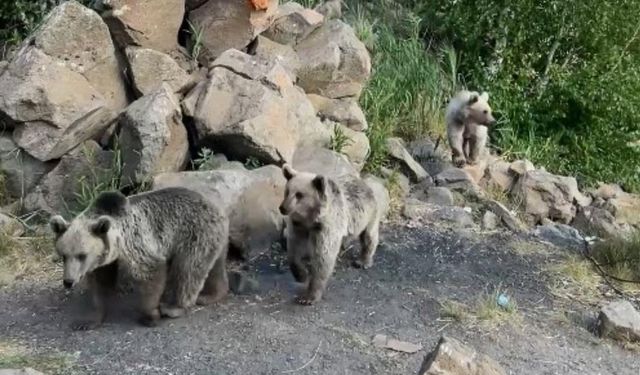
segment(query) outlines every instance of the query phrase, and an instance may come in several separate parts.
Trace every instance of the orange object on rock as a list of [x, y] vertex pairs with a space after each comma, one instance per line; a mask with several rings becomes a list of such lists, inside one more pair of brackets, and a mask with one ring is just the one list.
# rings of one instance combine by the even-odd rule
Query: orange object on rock
[[249, 1], [255, 10], [265, 10], [267, 9], [269, 4], [269, 0], [249, 0]]

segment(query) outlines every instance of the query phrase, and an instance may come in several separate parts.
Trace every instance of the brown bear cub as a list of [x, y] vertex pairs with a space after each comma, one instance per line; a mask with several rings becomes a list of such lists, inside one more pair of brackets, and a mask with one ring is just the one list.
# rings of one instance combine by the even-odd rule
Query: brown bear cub
[[297, 171], [285, 164], [282, 171], [287, 181], [284, 200], [280, 206], [281, 213], [286, 216], [286, 224], [285, 235], [287, 243], [288, 261], [294, 278], [300, 283], [308, 283], [306, 291], [295, 299], [299, 304], [310, 305], [320, 300], [335, 266], [336, 260], [344, 240], [351, 236], [359, 236], [361, 247], [361, 253], [354, 265], [365, 269], [371, 267], [379, 239], [379, 224], [385, 214], [389, 199], [388, 193], [382, 184], [373, 179], [361, 179], [350, 175], [334, 179], [315, 174]]
[[[71, 288], [87, 275], [93, 298], [95, 314], [91, 319], [72, 323], [72, 329], [77, 330], [93, 329], [101, 325], [105, 319], [107, 298], [114, 292], [118, 271], [124, 271], [140, 288], [142, 316], [139, 323], [149, 326], [155, 326], [162, 316], [176, 318], [186, 314], [194, 304], [210, 304], [224, 297], [228, 291], [228, 282], [225, 267], [228, 238], [228, 218], [222, 211], [199, 194], [183, 188], [167, 188], [126, 197], [118, 192], [101, 193], [93, 205], [68, 223], [59, 215], [52, 217], [50, 224], [55, 236], [55, 249], [64, 261], [64, 272], [63, 283], [66, 288]], [[163, 295], [169, 300], [161, 305]]]

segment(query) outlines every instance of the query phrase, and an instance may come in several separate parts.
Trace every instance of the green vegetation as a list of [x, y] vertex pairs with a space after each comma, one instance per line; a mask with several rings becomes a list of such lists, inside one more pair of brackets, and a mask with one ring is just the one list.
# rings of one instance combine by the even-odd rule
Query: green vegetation
[[330, 139], [329, 146], [332, 150], [342, 154], [344, 148], [348, 146], [354, 142], [351, 139], [338, 124], [334, 124], [333, 133]]
[[188, 50], [192, 59], [197, 60], [200, 54], [202, 47], [203, 27], [198, 27], [194, 25], [190, 22], [188, 22], [189, 30]]
[[34, 353], [20, 346], [11, 343], [0, 341], [0, 368], [4, 369], [9, 368], [17, 369], [29, 367], [47, 374], [71, 374], [80, 373], [74, 367], [74, 358], [68, 355], [56, 353], [54, 354], [44, 354]]
[[627, 283], [622, 282], [619, 286], [636, 291], [640, 290], [640, 232], [637, 232], [627, 238], [612, 238], [598, 243], [593, 247], [592, 254], [594, 258], [605, 271], [610, 275], [618, 279], [632, 281]]
[[[471, 326], [480, 326], [487, 329], [494, 328], [507, 323], [514, 325], [520, 324], [521, 316], [518, 311], [517, 304], [513, 298], [506, 297], [505, 291], [498, 287], [492, 292], [486, 292], [481, 294], [476, 300], [472, 307], [459, 302], [448, 300], [442, 302], [440, 313], [441, 317], [450, 319], [456, 322], [465, 324]], [[501, 305], [497, 303], [501, 298], [505, 300]]]

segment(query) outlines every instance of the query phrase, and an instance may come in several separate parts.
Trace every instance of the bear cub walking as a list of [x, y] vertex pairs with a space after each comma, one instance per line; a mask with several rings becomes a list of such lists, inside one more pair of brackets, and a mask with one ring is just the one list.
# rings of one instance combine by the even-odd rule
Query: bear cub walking
[[[200, 194], [181, 188], [167, 188], [126, 197], [118, 192], [102, 193], [93, 205], [68, 223], [59, 214], [51, 218], [50, 225], [55, 235], [55, 247], [64, 264], [63, 285], [70, 289], [86, 275], [92, 292], [95, 315], [89, 320], [74, 322], [72, 326], [73, 330], [84, 330], [96, 328], [102, 324], [106, 316], [107, 298], [114, 292], [118, 270], [124, 270], [139, 286], [141, 298], [140, 304], [142, 315], [140, 323], [147, 326], [155, 326], [162, 316], [176, 318], [186, 314], [189, 308], [196, 303], [203, 305], [212, 303], [224, 297], [228, 291], [228, 282], [225, 268], [228, 237], [228, 219], [221, 210], [207, 201]], [[163, 296], [168, 300], [161, 304]]]
[[300, 283], [308, 283], [306, 291], [296, 298], [297, 304], [310, 305], [320, 300], [332, 273], [340, 250], [345, 239], [351, 236], [359, 236], [361, 247], [360, 258], [353, 263], [356, 267], [368, 268], [372, 266], [379, 239], [379, 224], [385, 213], [389, 198], [388, 193], [383, 185], [373, 180], [365, 180], [355, 177], [347, 176], [336, 179], [305, 172], [299, 172], [285, 164], [282, 172], [287, 180], [284, 199], [280, 207], [281, 214], [286, 215], [286, 224], [285, 235], [287, 243], [288, 262], [294, 278]]
[[488, 103], [489, 97], [488, 93], [484, 92], [480, 94], [477, 92], [462, 90], [455, 95], [448, 104], [446, 111], [445, 118], [449, 143], [452, 153], [452, 160], [455, 165], [460, 168], [467, 163], [472, 165], [477, 163], [479, 157], [483, 154], [487, 140], [488, 134], [488, 126], [495, 124], [495, 120], [492, 114], [492, 110]]

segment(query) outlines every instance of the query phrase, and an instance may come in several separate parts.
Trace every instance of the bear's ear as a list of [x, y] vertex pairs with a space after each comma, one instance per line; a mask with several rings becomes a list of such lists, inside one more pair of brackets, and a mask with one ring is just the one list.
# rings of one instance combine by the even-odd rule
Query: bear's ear
[[479, 101], [479, 96], [476, 94], [472, 94], [469, 99], [468, 101], [468, 105], [472, 105]]
[[486, 92], [482, 92], [481, 96], [480, 94], [480, 99], [485, 102], [488, 102], [489, 98], [489, 94]]
[[100, 237], [106, 235], [110, 228], [112, 223], [110, 218], [106, 216], [100, 216], [90, 227], [90, 231], [96, 236]]
[[321, 175], [317, 175], [312, 181], [312, 185], [317, 192], [318, 192], [320, 197], [324, 199], [326, 195], [327, 181], [325, 177]]
[[57, 237], [61, 236], [68, 228], [69, 225], [63, 217], [59, 215], [56, 215], [50, 218], [49, 224], [52, 230]]
[[284, 164], [282, 168], [283, 173], [284, 177], [288, 180], [292, 179], [298, 173], [288, 164]]

